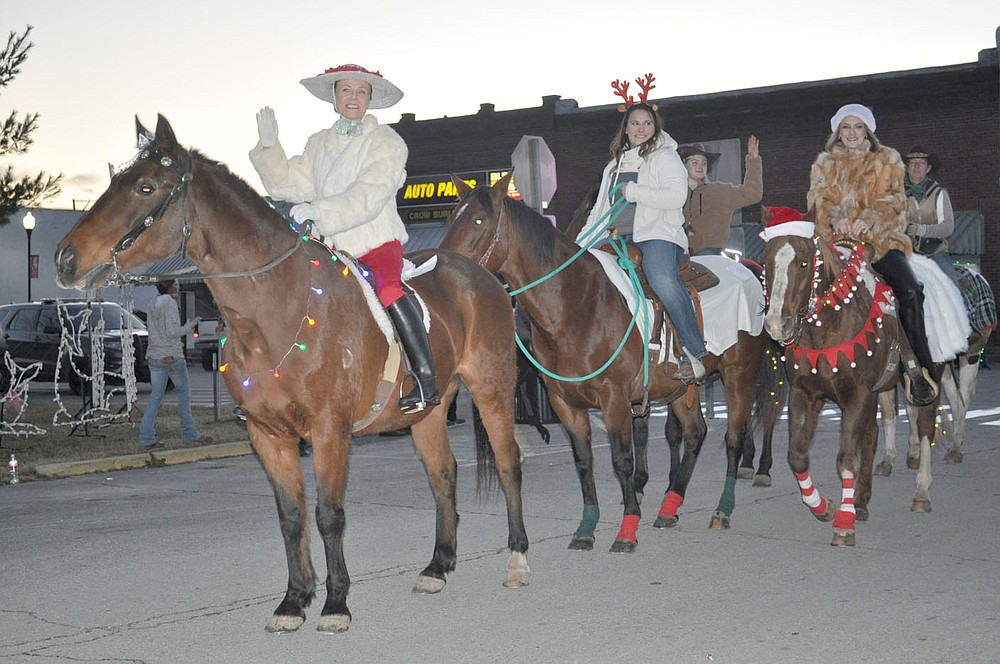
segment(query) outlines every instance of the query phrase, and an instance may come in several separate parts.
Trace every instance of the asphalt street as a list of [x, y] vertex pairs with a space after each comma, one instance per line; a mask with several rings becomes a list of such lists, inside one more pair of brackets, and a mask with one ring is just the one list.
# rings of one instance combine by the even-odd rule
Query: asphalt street
[[[459, 563], [443, 592], [429, 597], [410, 590], [432, 553], [435, 513], [423, 469], [408, 437], [356, 439], [351, 459], [345, 552], [353, 583], [349, 599], [354, 619], [349, 631], [335, 636], [314, 631], [325, 594], [322, 581], [304, 626], [295, 634], [274, 635], [262, 629], [284, 593], [287, 573], [272, 491], [254, 455], [0, 486], [0, 662], [58, 663], [72, 662], [588, 662], [783, 663], [818, 662], [996, 663], [1000, 658], [1000, 397], [1000, 367], [981, 373], [961, 465], [945, 465], [943, 444], [934, 448], [932, 513], [910, 512], [916, 478], [899, 457], [891, 477], [876, 477], [869, 522], [859, 524], [856, 548], [831, 548], [832, 527], [810, 516], [786, 463], [787, 423], [777, 431], [773, 486], [759, 489], [741, 480], [731, 530], [707, 529], [722, 488], [724, 408], [717, 409], [676, 529], [651, 528], [670, 463], [659, 423], [651, 447], [651, 480], [635, 554], [608, 553], [621, 521], [620, 495], [602, 430], [595, 433], [595, 454], [602, 513], [594, 552], [566, 550], [581, 513], [580, 491], [566, 437], [557, 429], [549, 446], [528, 426], [517, 427], [524, 460], [524, 498], [532, 580], [528, 588], [502, 588], [507, 521], [500, 498], [477, 500], [470, 423], [449, 429], [459, 466]], [[813, 450], [813, 477], [827, 498], [840, 497], [835, 471], [837, 415], [825, 414]], [[319, 537], [313, 526], [313, 559], [319, 575], [326, 573]], [[314, 496], [310, 458], [303, 458], [308, 494]], [[897, 445], [905, 456], [905, 425], [901, 425]], [[196, 382], [211, 376], [191, 366]], [[458, 412], [468, 418], [468, 402]]]

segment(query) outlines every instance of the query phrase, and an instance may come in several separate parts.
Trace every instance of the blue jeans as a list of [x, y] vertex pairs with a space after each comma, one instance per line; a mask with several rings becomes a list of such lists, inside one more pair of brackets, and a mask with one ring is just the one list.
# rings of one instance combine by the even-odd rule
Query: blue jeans
[[684, 251], [679, 245], [663, 240], [649, 240], [636, 243], [642, 251], [643, 255], [642, 267], [649, 283], [662, 302], [679, 335], [683, 346], [692, 358], [701, 358], [708, 354], [698, 326], [691, 297], [680, 281], [679, 268]]
[[169, 361], [151, 358], [148, 359], [152, 387], [149, 399], [140, 427], [139, 444], [145, 446], [156, 444], [155, 422], [166, 389], [168, 377], [173, 381], [178, 396], [178, 406], [183, 441], [197, 440], [200, 436], [191, 412], [190, 387], [186, 363], [182, 356]]

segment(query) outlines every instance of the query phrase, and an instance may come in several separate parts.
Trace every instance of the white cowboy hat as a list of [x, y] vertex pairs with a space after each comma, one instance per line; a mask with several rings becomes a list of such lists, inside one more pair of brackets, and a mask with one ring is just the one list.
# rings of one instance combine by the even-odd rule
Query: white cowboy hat
[[334, 104], [333, 86], [336, 81], [346, 79], [362, 80], [370, 84], [372, 88], [371, 99], [369, 103], [369, 108], [374, 109], [388, 108], [398, 102], [403, 96], [403, 92], [387, 80], [377, 71], [370, 71], [356, 64], [346, 64], [331, 68], [316, 76], [304, 79], [300, 81], [313, 95], [322, 100]]

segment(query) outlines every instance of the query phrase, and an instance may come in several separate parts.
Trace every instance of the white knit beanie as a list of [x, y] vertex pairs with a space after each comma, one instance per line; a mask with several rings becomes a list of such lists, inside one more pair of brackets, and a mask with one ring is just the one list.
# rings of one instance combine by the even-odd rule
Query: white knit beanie
[[843, 119], [852, 115], [861, 119], [872, 133], [876, 131], [876, 122], [872, 111], [867, 107], [861, 104], [853, 103], [842, 106], [830, 119], [831, 131], [836, 132]]

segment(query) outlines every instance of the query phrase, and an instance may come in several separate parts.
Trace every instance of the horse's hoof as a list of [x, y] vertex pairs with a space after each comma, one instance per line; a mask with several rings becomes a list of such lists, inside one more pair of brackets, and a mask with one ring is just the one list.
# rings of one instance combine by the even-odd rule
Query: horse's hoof
[[892, 470], [892, 466], [891, 462], [885, 461], [881, 461], [874, 467], [873, 474], [876, 476], [881, 476], [886, 477], [890, 476]]
[[529, 585], [530, 579], [530, 569], [526, 561], [525, 555], [520, 552], [512, 551], [509, 559], [506, 578], [502, 585], [508, 588], [520, 587]]
[[672, 516], [658, 516], [654, 522], [652, 527], [661, 529], [668, 528], [672, 528], [677, 525], [679, 518], [676, 514]]
[[911, 512], [927, 513], [931, 512], [931, 505], [929, 499], [915, 498], [911, 506]]
[[830, 501], [826, 501], [827, 505], [825, 511], [821, 513], [817, 513], [813, 512], [814, 516], [821, 522], [830, 522], [834, 518], [836, 511], [836, 506]]
[[754, 478], [752, 486], [757, 487], [768, 487], [772, 486], [772, 480], [769, 474], [757, 474]]
[[329, 633], [340, 633], [348, 630], [351, 622], [351, 616], [347, 614], [331, 614], [321, 616], [316, 629], [320, 632]]
[[610, 553], [634, 553], [637, 548], [637, 542], [629, 540], [615, 540], [610, 549]]
[[753, 478], [754, 474], [753, 468], [745, 467], [739, 467], [737, 473], [737, 479], [749, 479]]
[[265, 627], [266, 631], [275, 633], [290, 632], [298, 630], [304, 622], [304, 616], [273, 615], [268, 623]]
[[868, 521], [869, 517], [869, 510], [865, 507], [859, 507], [855, 507], [857, 521]]
[[917, 457], [907, 456], [907, 465], [908, 469], [915, 470], [919, 469], [920, 459]]
[[445, 580], [436, 577], [421, 575], [412, 590], [412, 592], [420, 594], [433, 594], [441, 592], [444, 588], [446, 584]]
[[593, 550], [595, 541], [594, 537], [581, 537], [574, 535], [568, 547], [569, 550], [573, 550], [588, 551]]
[[957, 450], [949, 450], [945, 456], [944, 461], [950, 464], [955, 464], [962, 463], [964, 456], [962, 452]]
[[730, 529], [730, 516], [721, 512], [717, 512], [711, 517], [709, 529]]
[[835, 530], [833, 539], [831, 542], [831, 546], [840, 547], [855, 547], [855, 531], [839, 531]]

